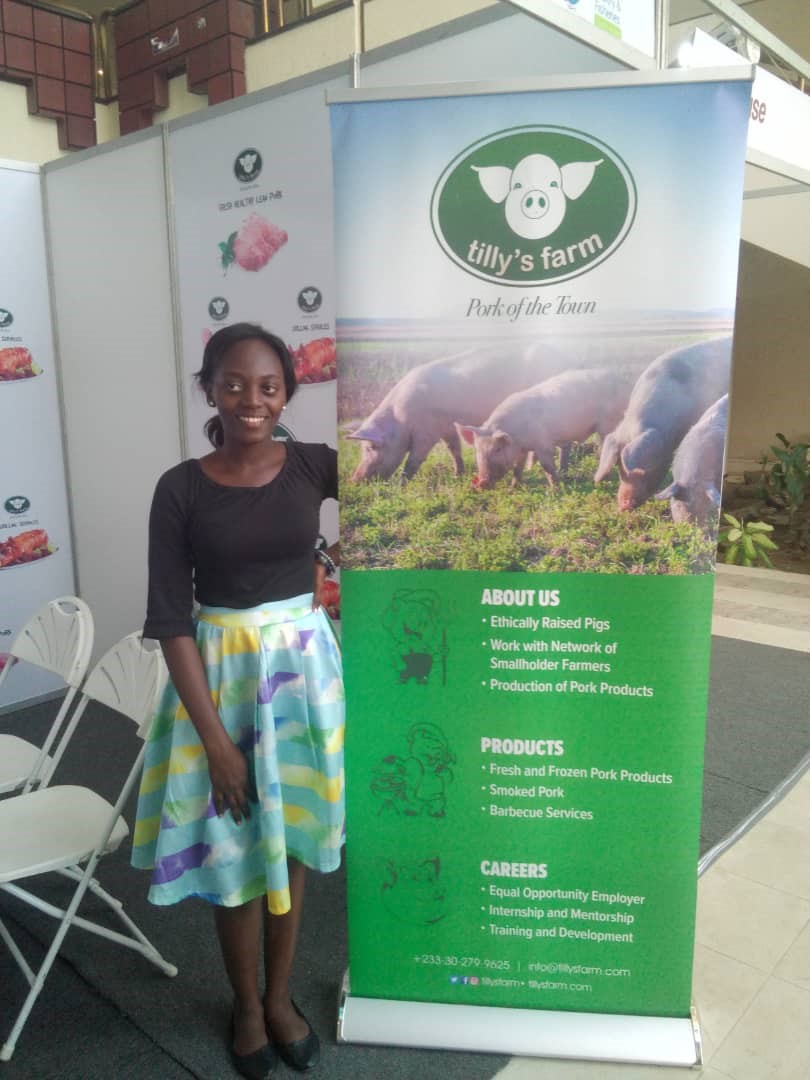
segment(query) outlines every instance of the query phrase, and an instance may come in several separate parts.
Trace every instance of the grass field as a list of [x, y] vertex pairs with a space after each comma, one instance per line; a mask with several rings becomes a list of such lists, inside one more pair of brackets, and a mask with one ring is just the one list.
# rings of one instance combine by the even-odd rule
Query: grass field
[[[360, 443], [346, 437], [410, 368], [439, 356], [462, 352], [471, 343], [389, 338], [346, 341], [340, 343], [340, 381], [339, 404], [342, 559], [347, 567], [372, 568], [657, 574], [708, 573], [714, 566], [717, 529], [672, 522], [668, 502], [650, 500], [634, 511], [619, 513], [616, 503], [617, 475], [596, 487], [592, 480], [599, 456], [595, 440], [575, 448], [567, 478], [553, 491], [539, 466], [527, 471], [519, 488], [512, 489], [509, 476], [490, 491], [475, 490], [470, 483], [476, 467], [472, 448], [464, 447], [465, 475], [456, 478], [447, 448], [438, 443], [412, 481], [403, 484], [398, 473], [389, 480], [350, 481], [360, 455]], [[567, 343], [577, 366], [600, 366], [617, 360], [641, 371], [657, 354], [708, 336], [704, 327], [687, 334], [670, 329], [654, 334], [627, 334], [606, 333]]]
[[404, 485], [398, 478], [353, 483], [349, 478], [360, 456], [357, 442], [341, 440], [341, 541], [343, 565], [350, 568], [449, 569], [499, 571], [679, 574], [710, 572], [715, 556], [715, 533], [693, 525], [672, 523], [668, 502], [649, 501], [633, 511], [620, 513], [616, 506], [616, 480], [595, 487], [591, 480], [597, 464], [596, 445], [589, 443], [575, 451], [567, 480], [552, 491], [538, 466], [527, 472], [521, 486], [513, 490], [507, 478], [490, 491], [474, 491], [471, 481], [475, 466], [471, 451], [465, 456], [466, 476], [456, 478], [448, 451], [438, 445], [414, 479]]

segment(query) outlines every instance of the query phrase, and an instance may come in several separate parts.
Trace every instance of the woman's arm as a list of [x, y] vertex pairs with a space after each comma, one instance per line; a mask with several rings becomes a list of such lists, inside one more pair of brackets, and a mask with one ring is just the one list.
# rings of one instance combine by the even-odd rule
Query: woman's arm
[[229, 809], [237, 824], [249, 816], [249, 780], [247, 762], [244, 754], [232, 741], [223, 725], [212, 700], [201, 658], [194, 639], [188, 635], [161, 639], [160, 643], [173, 684], [200, 738], [207, 755], [213, 801], [217, 814], [221, 817]]

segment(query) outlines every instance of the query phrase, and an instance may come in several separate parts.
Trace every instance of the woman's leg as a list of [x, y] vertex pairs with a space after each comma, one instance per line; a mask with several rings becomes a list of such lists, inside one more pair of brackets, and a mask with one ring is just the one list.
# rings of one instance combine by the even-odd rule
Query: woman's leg
[[239, 1055], [249, 1055], [267, 1044], [263, 1006], [258, 984], [258, 966], [261, 939], [263, 896], [237, 907], [215, 907], [215, 923], [227, 975], [234, 993], [233, 1023], [234, 1029], [232, 1050]]
[[265, 943], [264, 947], [265, 981], [264, 1013], [276, 1041], [282, 1043], [294, 1042], [306, 1037], [309, 1031], [309, 1025], [296, 1011], [292, 1005], [289, 989], [289, 980], [295, 953], [303, 906], [306, 869], [304, 865], [291, 857], [288, 861], [288, 871], [291, 906], [290, 911], [283, 915], [271, 915], [265, 910]]

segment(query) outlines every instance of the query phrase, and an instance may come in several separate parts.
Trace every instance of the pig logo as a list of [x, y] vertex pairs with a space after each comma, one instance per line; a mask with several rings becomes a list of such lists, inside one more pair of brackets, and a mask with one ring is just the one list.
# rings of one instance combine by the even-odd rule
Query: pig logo
[[616, 151], [592, 135], [552, 126], [527, 126], [494, 133], [465, 148], [447, 165], [432, 194], [431, 215], [434, 236], [449, 258], [468, 274], [496, 284], [523, 287], [552, 284], [585, 274], [613, 254], [626, 237], [635, 219], [637, 197], [632, 173]]
[[13, 496], [7, 499], [4, 504], [4, 508], [8, 514], [17, 515], [26, 513], [30, 508], [31, 504], [27, 497], [21, 496]]
[[590, 162], [572, 162], [560, 167], [548, 155], [532, 154], [525, 157], [511, 170], [503, 166], [471, 167], [478, 175], [484, 191], [494, 203], [504, 203], [506, 220], [513, 232], [523, 238], [533, 240], [545, 238], [555, 232], [564, 220], [568, 199], [577, 199], [590, 185], [596, 169], [603, 159]]
[[226, 298], [218, 296], [213, 298], [209, 303], [208, 308], [208, 312], [211, 319], [215, 321], [222, 321], [227, 318], [230, 309], [229, 304]]
[[256, 148], [250, 147], [240, 152], [234, 163], [234, 174], [240, 183], [249, 183], [257, 180], [262, 170], [263, 163], [261, 155]]
[[302, 289], [298, 294], [297, 301], [299, 307], [301, 311], [307, 314], [311, 314], [317, 311], [321, 306], [323, 299], [321, 291], [313, 286]]

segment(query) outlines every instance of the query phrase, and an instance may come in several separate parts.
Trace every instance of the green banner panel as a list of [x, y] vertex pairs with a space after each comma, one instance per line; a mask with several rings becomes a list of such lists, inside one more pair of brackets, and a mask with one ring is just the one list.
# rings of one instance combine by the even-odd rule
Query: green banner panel
[[348, 742], [348, 863], [352, 990], [360, 995], [446, 1002], [683, 1016], [689, 1008], [696, 877], [679, 868], [696, 865], [712, 587], [709, 574], [685, 578], [457, 573], [346, 571], [344, 578]]

